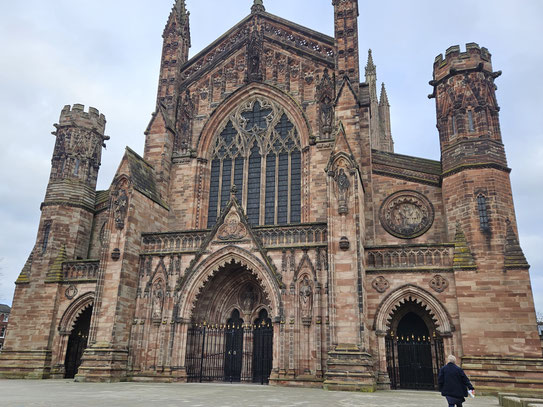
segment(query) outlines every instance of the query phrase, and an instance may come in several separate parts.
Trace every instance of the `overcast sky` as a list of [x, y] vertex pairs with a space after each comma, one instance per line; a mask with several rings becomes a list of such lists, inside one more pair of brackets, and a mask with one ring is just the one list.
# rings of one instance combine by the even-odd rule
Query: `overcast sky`
[[[40, 210], [50, 170], [50, 162], [55, 139], [50, 133], [63, 105], [78, 103], [94, 106], [107, 116], [107, 133], [111, 138], [103, 155], [98, 188], [107, 190], [127, 144], [141, 154], [143, 150], [144, 132], [154, 108], [162, 43], [161, 35], [174, 0], [97, 0], [82, 2], [70, 0], [3, 1], [0, 5], [0, 117], [1, 121], [0, 178], [0, 303], [11, 304], [15, 281], [35, 242]], [[476, 42], [488, 48], [493, 55], [493, 68], [504, 72], [497, 81], [503, 137], [510, 167], [521, 244], [530, 264], [536, 307], [543, 312], [543, 214], [541, 207], [543, 196], [543, 82], [540, 77], [543, 61], [541, 42], [543, 35], [543, 2], [539, 0], [457, 0], [453, 2], [430, 0], [402, 0], [360, 1], [359, 31], [362, 69], [366, 61], [366, 50], [372, 47], [379, 80], [386, 82], [392, 113], [392, 129], [396, 152], [439, 160], [438, 134], [436, 129], [434, 101], [428, 99], [434, 57], [452, 45]], [[186, 0], [191, 14], [192, 56], [249, 13], [252, 0]], [[329, 35], [333, 35], [333, 8], [330, 0], [264, 0], [267, 11]]]

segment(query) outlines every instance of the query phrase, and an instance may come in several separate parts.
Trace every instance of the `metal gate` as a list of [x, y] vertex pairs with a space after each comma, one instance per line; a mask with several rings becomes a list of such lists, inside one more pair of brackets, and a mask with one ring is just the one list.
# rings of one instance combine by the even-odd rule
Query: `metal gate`
[[273, 331], [271, 324], [210, 325], [201, 324], [192, 326], [188, 331], [186, 365], [187, 377], [189, 382], [213, 382], [217, 381], [232, 382], [251, 382], [264, 384], [268, 382], [272, 367]]
[[391, 336], [386, 336], [387, 369], [391, 383], [391, 388], [396, 389], [437, 389], [437, 379], [440, 367], [444, 365], [443, 348], [443, 339], [439, 337], [430, 338], [428, 337], [403, 337], [399, 338]]

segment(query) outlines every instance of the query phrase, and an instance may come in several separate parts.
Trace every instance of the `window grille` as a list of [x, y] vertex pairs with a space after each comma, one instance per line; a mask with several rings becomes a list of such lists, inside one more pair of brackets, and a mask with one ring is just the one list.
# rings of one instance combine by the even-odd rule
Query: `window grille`
[[477, 198], [478, 209], [480, 221], [480, 226], [483, 231], [487, 231], [490, 229], [489, 222], [488, 210], [486, 197], [484, 195], [480, 194]]
[[468, 120], [469, 132], [473, 132], [475, 131], [474, 124], [473, 113], [472, 111], [468, 111]]
[[270, 225], [296, 223], [301, 222], [301, 149], [297, 130], [286, 113], [278, 104], [262, 99], [253, 99], [238, 107], [230, 116], [225, 126], [216, 137], [212, 147], [210, 189], [208, 212], [208, 227], [214, 227], [221, 212], [228, 203], [233, 184], [237, 187], [236, 197], [245, 209], [250, 223], [254, 225], [265, 224]]

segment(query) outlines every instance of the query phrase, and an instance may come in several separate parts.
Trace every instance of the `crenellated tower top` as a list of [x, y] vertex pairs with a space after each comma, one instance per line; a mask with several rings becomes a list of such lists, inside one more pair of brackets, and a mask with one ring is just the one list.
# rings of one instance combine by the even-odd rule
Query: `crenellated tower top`
[[499, 108], [496, 98], [496, 86], [494, 81], [502, 72], [494, 72], [492, 68], [491, 55], [487, 49], [474, 43], [467, 43], [465, 52], [461, 52], [460, 46], [452, 46], [446, 52], [445, 57], [438, 55], [434, 63], [433, 80], [429, 82], [434, 88], [433, 93], [428, 97], [436, 99], [437, 126], [440, 134], [443, 170], [447, 172], [457, 169], [461, 166], [480, 164], [496, 166], [505, 169], [507, 165], [499, 125]]
[[446, 51], [444, 58], [442, 53], [435, 58], [434, 67], [434, 81], [439, 82], [452, 75], [465, 71], [474, 70], [485, 71], [491, 73], [493, 72], [492, 68], [491, 55], [487, 48], [481, 47], [475, 43], [467, 43], [465, 52], [461, 52], [459, 45], [449, 47]]

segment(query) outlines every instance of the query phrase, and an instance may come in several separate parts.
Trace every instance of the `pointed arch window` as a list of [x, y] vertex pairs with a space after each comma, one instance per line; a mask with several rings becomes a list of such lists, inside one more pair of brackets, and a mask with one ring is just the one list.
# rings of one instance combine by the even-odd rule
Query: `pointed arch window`
[[208, 211], [208, 227], [214, 226], [221, 211], [228, 203], [232, 186], [237, 188], [236, 197], [245, 209], [250, 223], [254, 225], [277, 225], [301, 222], [301, 150], [298, 132], [292, 121], [282, 107], [270, 101], [256, 98], [244, 103], [233, 112], [213, 143], [211, 160], [210, 191]]

